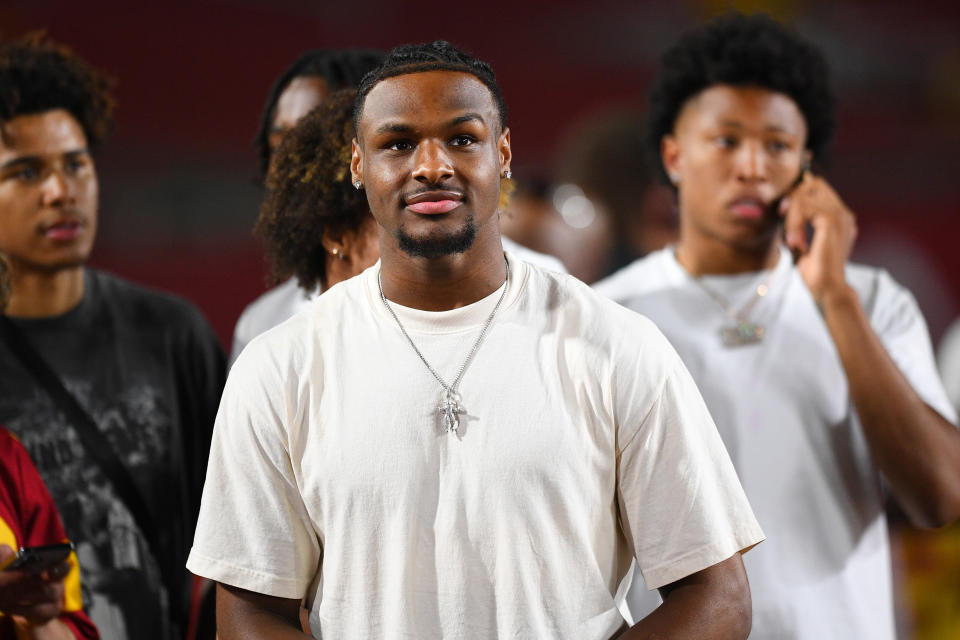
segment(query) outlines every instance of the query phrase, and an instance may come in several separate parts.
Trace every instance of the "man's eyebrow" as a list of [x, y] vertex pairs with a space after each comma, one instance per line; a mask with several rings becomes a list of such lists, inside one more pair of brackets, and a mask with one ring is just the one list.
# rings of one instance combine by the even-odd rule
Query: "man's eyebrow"
[[26, 166], [40, 164], [43, 162], [42, 158], [38, 156], [19, 156], [0, 165], [0, 170], [7, 170], [5, 169], [21, 166]]
[[[745, 128], [744, 124], [738, 121], [732, 120], [725, 120], [720, 122], [721, 126], [733, 128], [741, 130]], [[764, 130], [768, 132], [781, 133], [789, 133], [789, 131], [780, 125], [773, 124], [765, 126]]]
[[[41, 164], [44, 162], [44, 157], [33, 155], [27, 155], [14, 158], [0, 165], [0, 170], [5, 170], [12, 167], [25, 166]], [[84, 148], [64, 152], [62, 156], [68, 159], [74, 159], [81, 156], [89, 155], [89, 149]]]
[[389, 122], [382, 125], [375, 130], [374, 134], [397, 133], [409, 133], [413, 131], [413, 127], [409, 125], [394, 122], [393, 124]]
[[467, 122], [475, 121], [479, 121], [481, 124], [485, 124], [484, 118], [478, 113], [472, 112], [457, 117], [450, 121], [449, 126], [455, 126]]

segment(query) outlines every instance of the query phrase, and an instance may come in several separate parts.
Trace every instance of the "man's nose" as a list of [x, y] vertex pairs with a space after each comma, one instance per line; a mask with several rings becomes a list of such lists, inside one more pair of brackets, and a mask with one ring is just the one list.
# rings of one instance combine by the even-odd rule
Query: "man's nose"
[[72, 188], [70, 182], [62, 171], [55, 169], [46, 177], [42, 184], [42, 196], [44, 206], [62, 206], [67, 203], [72, 199]]
[[746, 141], [741, 146], [737, 154], [737, 172], [738, 176], [741, 180], [750, 181], [762, 180], [766, 179], [767, 165], [767, 159], [761, 142], [757, 141]]
[[451, 160], [443, 144], [435, 141], [424, 141], [418, 145], [415, 158], [414, 179], [427, 184], [438, 184], [453, 176], [454, 172]]

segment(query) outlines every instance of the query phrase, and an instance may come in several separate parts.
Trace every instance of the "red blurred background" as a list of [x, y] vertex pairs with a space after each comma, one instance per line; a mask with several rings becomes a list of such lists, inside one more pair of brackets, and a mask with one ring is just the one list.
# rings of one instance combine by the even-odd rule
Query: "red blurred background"
[[[260, 198], [252, 140], [265, 97], [274, 78], [305, 49], [351, 47], [387, 49], [399, 43], [445, 38], [493, 64], [509, 107], [516, 165], [546, 175], [566, 133], [603, 108], [641, 104], [659, 54], [683, 29], [732, 6], [748, 11], [763, 10], [793, 25], [824, 50], [832, 66], [839, 103], [839, 130], [827, 176], [858, 216], [860, 231], [855, 258], [886, 267], [916, 294], [936, 340], [957, 312], [960, 299], [960, 159], [960, 3], [954, 1], [744, 2], [616, 2], [611, 0], [534, 2], [415, 3], [368, 0], [362, 3], [289, 0], [171, 0], [155, 3], [6, 0], [0, 7], [0, 33], [8, 37], [41, 28], [117, 79], [117, 130], [97, 154], [101, 183], [101, 229], [93, 263], [128, 278], [183, 295], [200, 306], [227, 347], [239, 311], [265, 288], [265, 264], [251, 233]], [[947, 608], [960, 609], [960, 557], [956, 526], [946, 537], [915, 534], [902, 556], [911, 566], [910, 588], [937, 592]], [[911, 622], [922, 605], [904, 606], [904, 627], [923, 625]], [[945, 581], [924, 588], [924, 566]]]

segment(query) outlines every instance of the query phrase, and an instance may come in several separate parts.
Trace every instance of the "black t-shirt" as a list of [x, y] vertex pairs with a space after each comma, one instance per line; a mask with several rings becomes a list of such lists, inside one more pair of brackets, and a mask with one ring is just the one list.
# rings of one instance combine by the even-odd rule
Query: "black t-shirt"
[[[105, 638], [167, 639], [182, 636], [189, 578], [184, 568], [198, 512], [212, 429], [225, 376], [225, 359], [220, 343], [200, 313], [185, 301], [131, 284], [112, 275], [88, 269], [85, 273], [85, 294], [79, 306], [60, 316], [40, 319], [12, 319], [96, 423], [129, 471], [160, 530], [154, 535], [161, 549], [154, 551], [125, 504], [85, 449], [73, 426], [42, 388], [0, 340], [0, 422], [16, 434], [31, 455], [53, 497], [80, 560], [85, 607]], [[163, 571], [180, 583], [164, 586]]]

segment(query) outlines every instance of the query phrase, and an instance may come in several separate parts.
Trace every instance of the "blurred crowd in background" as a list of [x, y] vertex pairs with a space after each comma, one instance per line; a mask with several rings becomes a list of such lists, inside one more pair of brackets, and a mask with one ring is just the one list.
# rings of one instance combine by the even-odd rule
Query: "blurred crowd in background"
[[[524, 246], [559, 258], [570, 273], [589, 283], [674, 240], [678, 228], [672, 190], [661, 185], [644, 154], [640, 128], [645, 90], [661, 51], [681, 30], [729, 7], [764, 11], [794, 26], [824, 51], [832, 68], [839, 104], [838, 135], [826, 172], [857, 216], [860, 232], [853, 259], [885, 268], [916, 295], [936, 346], [960, 311], [960, 216], [957, 147], [960, 137], [960, 4], [947, 2], [693, 2], [583, 2], [455, 4], [427, 11], [413, 4], [368, 0], [360, 10], [351, 4], [286, 0], [172, 1], [145, 6], [116, 2], [14, 2], [0, 6], [0, 33], [10, 36], [41, 28], [117, 79], [116, 131], [96, 156], [101, 183], [100, 231], [92, 263], [127, 278], [186, 297], [201, 309], [226, 347], [241, 310], [268, 287], [263, 251], [251, 234], [262, 197], [254, 138], [264, 101], [277, 75], [305, 50], [347, 48], [387, 49], [399, 43], [446, 38], [493, 64], [508, 104], [513, 138], [515, 190], [501, 220], [504, 234]], [[895, 513], [891, 519], [898, 581], [898, 624], [904, 638], [956, 638], [960, 627], [960, 529], [917, 532]]]

